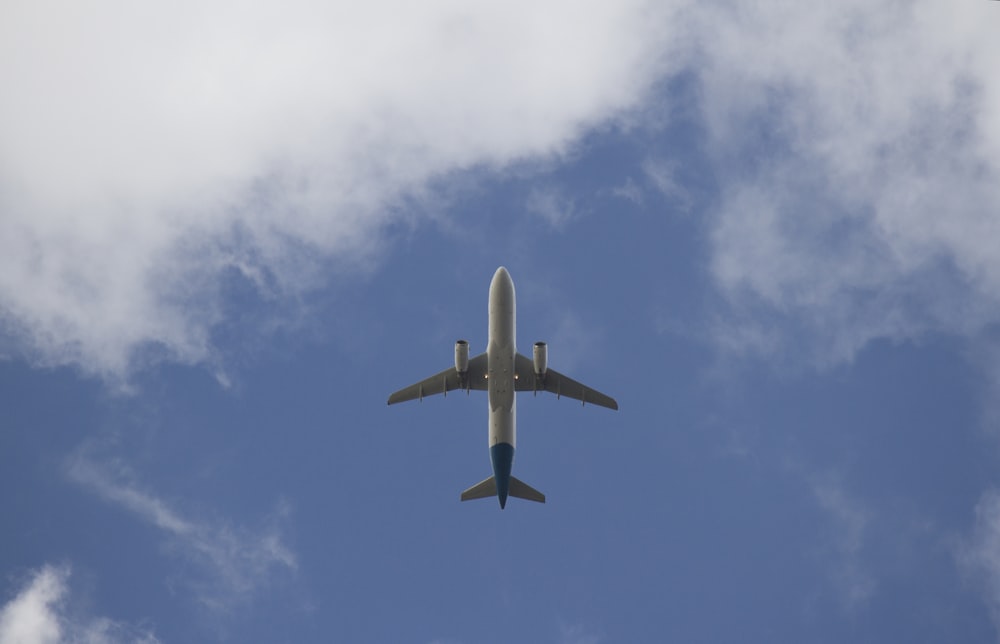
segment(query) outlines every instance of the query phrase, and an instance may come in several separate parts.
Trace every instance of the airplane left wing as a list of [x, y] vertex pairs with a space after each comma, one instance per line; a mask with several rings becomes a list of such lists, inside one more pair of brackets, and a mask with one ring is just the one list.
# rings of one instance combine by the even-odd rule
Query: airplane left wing
[[437, 394], [445, 394], [449, 391], [460, 389], [483, 390], [487, 389], [487, 354], [484, 353], [469, 359], [468, 370], [463, 378], [453, 366], [420, 382], [404, 388], [390, 395], [388, 401], [389, 405]]
[[517, 376], [515, 383], [515, 391], [546, 391], [578, 400], [585, 404], [589, 403], [617, 410], [619, 405], [613, 398], [586, 386], [550, 368], [547, 369], [545, 375], [541, 377], [535, 376], [533, 360], [519, 353], [515, 357], [515, 372]]

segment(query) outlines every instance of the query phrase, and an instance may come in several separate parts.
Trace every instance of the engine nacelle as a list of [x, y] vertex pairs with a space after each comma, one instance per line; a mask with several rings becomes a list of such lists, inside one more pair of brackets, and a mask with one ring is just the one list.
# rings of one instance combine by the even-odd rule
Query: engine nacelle
[[542, 378], [545, 376], [547, 369], [547, 346], [545, 342], [536, 342], [533, 347], [533, 361], [534, 371], [536, 376]]
[[460, 374], [465, 374], [468, 372], [469, 356], [469, 346], [467, 340], [457, 340], [455, 346], [455, 365], [456, 371]]

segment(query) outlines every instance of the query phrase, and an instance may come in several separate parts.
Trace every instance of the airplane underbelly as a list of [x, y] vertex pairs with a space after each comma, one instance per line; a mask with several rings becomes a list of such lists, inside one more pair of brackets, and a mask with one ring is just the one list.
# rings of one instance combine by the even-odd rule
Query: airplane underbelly
[[506, 443], [516, 447], [516, 402], [509, 408], [502, 407], [498, 409], [490, 411], [490, 421], [489, 444], [491, 447], [499, 443]]
[[489, 384], [488, 388], [490, 412], [490, 424], [489, 443], [491, 447], [499, 443], [515, 445], [516, 431], [516, 406], [513, 351], [511, 347], [494, 347], [489, 352]]
[[516, 437], [516, 418], [514, 368], [516, 327], [515, 298], [513, 285], [506, 271], [498, 271], [491, 283], [489, 302], [489, 338], [487, 350], [488, 362], [488, 389], [490, 416], [489, 441], [490, 447], [505, 443], [514, 446]]

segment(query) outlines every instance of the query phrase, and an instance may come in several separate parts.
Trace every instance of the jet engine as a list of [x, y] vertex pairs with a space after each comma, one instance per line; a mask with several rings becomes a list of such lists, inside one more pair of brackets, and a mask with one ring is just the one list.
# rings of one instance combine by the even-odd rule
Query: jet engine
[[457, 372], [464, 375], [468, 372], [469, 356], [469, 346], [467, 340], [457, 340], [455, 346], [455, 367]]
[[539, 378], [544, 378], [547, 370], [547, 346], [545, 342], [535, 342], [533, 348], [533, 363], [535, 375]]

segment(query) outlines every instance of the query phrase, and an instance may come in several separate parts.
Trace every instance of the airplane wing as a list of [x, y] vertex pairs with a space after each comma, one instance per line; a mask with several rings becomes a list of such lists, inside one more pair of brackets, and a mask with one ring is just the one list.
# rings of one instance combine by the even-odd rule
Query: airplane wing
[[546, 371], [545, 375], [540, 378], [534, 374], [534, 367], [532, 359], [518, 353], [515, 358], [515, 371], [516, 375], [515, 386], [515, 391], [546, 391], [578, 400], [585, 404], [589, 403], [616, 410], [619, 404], [612, 398], [586, 386], [550, 368]]
[[470, 359], [464, 382], [454, 367], [449, 368], [420, 382], [404, 388], [390, 395], [388, 405], [415, 399], [421, 399], [426, 396], [443, 393], [457, 389], [486, 390], [487, 386], [486, 378], [487, 372], [487, 356], [485, 352]]

